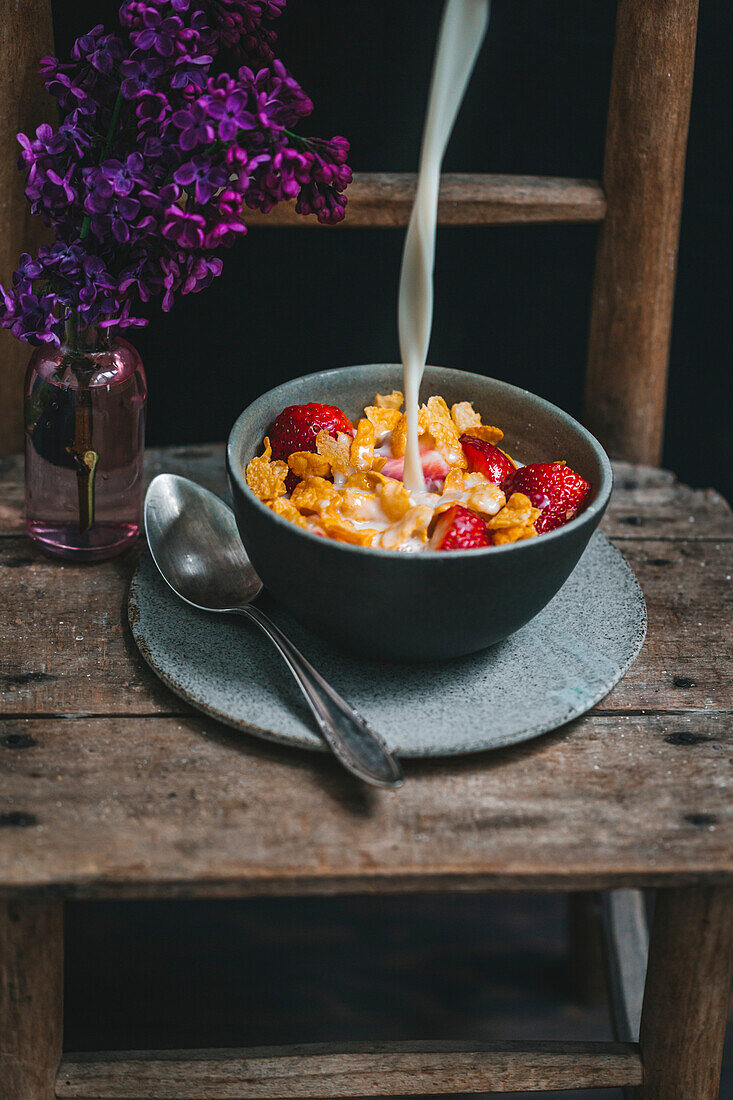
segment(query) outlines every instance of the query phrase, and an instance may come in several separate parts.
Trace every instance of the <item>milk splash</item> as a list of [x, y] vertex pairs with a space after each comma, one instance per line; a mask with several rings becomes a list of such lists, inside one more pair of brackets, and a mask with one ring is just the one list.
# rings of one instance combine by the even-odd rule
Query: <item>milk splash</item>
[[407, 438], [404, 472], [404, 483], [409, 490], [419, 491], [425, 488], [418, 446], [418, 394], [427, 356], [433, 317], [433, 277], [439, 184], [442, 160], [460, 105], [488, 24], [491, 0], [446, 0], [432, 74], [427, 112], [422, 141], [416, 194], [403, 251], [398, 303], [399, 342], [403, 368]]

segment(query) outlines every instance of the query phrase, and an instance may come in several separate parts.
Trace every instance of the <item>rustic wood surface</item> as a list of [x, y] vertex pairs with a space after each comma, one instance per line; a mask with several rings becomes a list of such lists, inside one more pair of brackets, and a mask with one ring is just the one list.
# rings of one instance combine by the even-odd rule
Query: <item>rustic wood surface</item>
[[603, 172], [608, 209], [599, 236], [590, 326], [585, 420], [613, 457], [655, 465], [661, 460], [673, 298], [696, 37], [698, 0], [619, 0]]
[[0, 901], [0, 1095], [3, 1100], [53, 1100], [62, 1044], [63, 955], [63, 903], [55, 899], [11, 900]]
[[525, 1042], [495, 1043], [409, 1042], [397, 1043], [298, 1046], [239, 1050], [126, 1052], [65, 1057], [58, 1076], [57, 1097], [79, 1100], [128, 1100], [132, 1096], [154, 1097], [158, 1100], [195, 1100], [204, 1094], [210, 1100], [274, 1100], [278, 1098], [462, 1094], [607, 1087], [641, 1083], [642, 1073], [638, 1048], [630, 1044]]
[[[439, 224], [447, 226], [567, 222], [598, 222], [604, 218], [606, 206], [603, 189], [598, 181], [549, 177], [479, 174], [445, 174], [441, 177], [438, 216]], [[408, 224], [415, 192], [416, 175], [411, 173], [356, 173], [349, 188], [346, 215], [340, 227], [400, 227]], [[316, 219], [296, 214], [294, 203], [282, 203], [267, 214], [247, 210], [245, 220], [248, 225], [268, 227], [286, 226], [311, 228], [320, 226]]]
[[667, 1100], [676, 1096], [688, 1100], [716, 1100], [719, 1094], [720, 1070], [733, 973], [733, 887], [660, 890], [657, 896], [640, 1030], [640, 1042], [644, 1065], [644, 1083], [634, 1091], [639, 1100]]
[[[0, 888], [6, 893], [54, 888], [76, 896], [276, 893], [538, 886], [580, 888], [720, 880], [731, 872], [731, 750], [730, 615], [733, 527], [730, 511], [718, 494], [680, 487], [669, 473], [621, 466], [606, 528], [632, 564], [645, 590], [650, 616], [648, 640], [634, 668], [590, 715], [534, 742], [479, 757], [406, 763], [407, 785], [396, 795], [360, 789], [328, 757], [268, 745], [202, 718], [158, 683], [138, 656], [126, 620], [126, 592], [139, 551], [97, 566], [73, 565], [46, 558], [20, 535], [20, 463], [8, 459], [4, 471], [0, 550], [0, 598], [5, 611], [0, 628]], [[173, 469], [224, 492], [221, 447], [150, 452], [148, 474]]]
[[[24, 177], [17, 167], [19, 148], [15, 133], [33, 134], [40, 123], [54, 118], [54, 103], [46, 92], [38, 73], [41, 56], [54, 53], [50, 0], [0, 0], [0, 154], [0, 282], [7, 285], [22, 251], [33, 251], [48, 235], [39, 218], [32, 218], [24, 193]], [[20, 450], [23, 440], [22, 390], [25, 371], [31, 349], [4, 330], [0, 332], [0, 455]]]

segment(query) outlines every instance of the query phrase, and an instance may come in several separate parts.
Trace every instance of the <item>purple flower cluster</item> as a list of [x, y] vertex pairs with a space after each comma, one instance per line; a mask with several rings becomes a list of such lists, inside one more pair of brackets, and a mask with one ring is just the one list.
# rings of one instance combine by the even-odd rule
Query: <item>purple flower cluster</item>
[[0, 287], [0, 324], [31, 343], [60, 342], [67, 317], [76, 315], [81, 325], [144, 325], [136, 306], [160, 295], [163, 310], [171, 309], [175, 296], [203, 290], [223, 269], [217, 250], [244, 235], [246, 207], [267, 212], [279, 201], [295, 199], [299, 214], [315, 213], [320, 223], [334, 223], [343, 219], [351, 173], [346, 160], [350, 144], [340, 136], [327, 141], [299, 136], [294, 127], [312, 112], [313, 103], [273, 53], [273, 22], [282, 12], [286, 0], [125, 0], [119, 10], [119, 33], [107, 33], [101, 24], [76, 41], [68, 64], [51, 57], [43, 59], [41, 70], [48, 90], [58, 101], [62, 119], [58, 127], [39, 125], [34, 138], [19, 133], [21, 169], [26, 170], [26, 194], [33, 212], [55, 231], [55, 244], [40, 249], [36, 259], [24, 253], [9, 288]]

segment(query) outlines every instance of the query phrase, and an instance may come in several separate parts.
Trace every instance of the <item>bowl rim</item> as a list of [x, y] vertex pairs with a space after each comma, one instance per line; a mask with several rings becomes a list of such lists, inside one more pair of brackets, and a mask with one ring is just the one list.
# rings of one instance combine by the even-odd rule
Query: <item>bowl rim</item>
[[610, 498], [613, 487], [614, 477], [609, 457], [599, 441], [571, 415], [551, 402], [523, 388], [494, 377], [428, 363], [425, 370], [434, 369], [450, 372], [470, 380], [495, 383], [501, 388], [521, 397], [528, 397], [549, 413], [555, 414], [588, 443], [598, 459], [601, 469], [601, 480], [594, 500], [581, 513], [565, 524], [538, 537], [498, 546], [445, 551], [432, 551], [428, 554], [354, 545], [321, 536], [298, 526], [276, 513], [259, 500], [246, 483], [245, 473], [234, 453], [239, 437], [244, 429], [244, 420], [256, 406], [278, 390], [297, 382], [323, 380], [329, 380], [346, 372], [371, 367], [389, 367], [401, 369], [401, 364], [355, 364], [313, 372], [284, 381], [261, 394], [240, 413], [230, 431], [226, 448], [226, 463], [229, 476], [260, 511], [277, 525], [316, 543], [320, 546], [383, 559], [401, 560], [440, 561], [457, 559], [494, 557], [498, 554], [522, 551], [532, 553], [547, 545], [549, 540], [556, 540], [593, 523], [596, 517], [602, 516]]

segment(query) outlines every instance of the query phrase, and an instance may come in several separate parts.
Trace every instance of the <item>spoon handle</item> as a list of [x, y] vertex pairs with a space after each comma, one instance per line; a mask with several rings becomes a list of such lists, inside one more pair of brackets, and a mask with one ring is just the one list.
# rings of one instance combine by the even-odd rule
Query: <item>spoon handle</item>
[[391, 754], [383, 741], [313, 667], [273, 622], [255, 606], [245, 606], [236, 610], [256, 623], [279, 651], [299, 686], [315, 718], [323, 737], [343, 766], [364, 781], [379, 787], [394, 788], [402, 786], [403, 778], [399, 763]]

